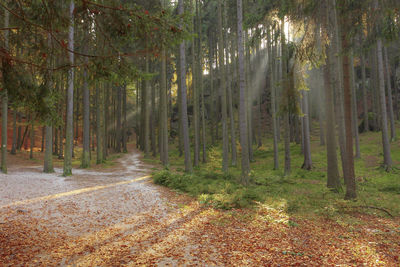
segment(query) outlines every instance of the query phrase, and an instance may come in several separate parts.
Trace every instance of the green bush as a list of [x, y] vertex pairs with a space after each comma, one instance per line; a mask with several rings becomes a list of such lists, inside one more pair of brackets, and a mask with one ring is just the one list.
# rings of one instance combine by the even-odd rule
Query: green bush
[[167, 170], [163, 170], [154, 174], [153, 179], [155, 183], [164, 186], [187, 193], [193, 197], [197, 197], [202, 204], [211, 205], [216, 208], [225, 209], [249, 207], [255, 203], [255, 201], [262, 201], [266, 188], [263, 186], [257, 186], [245, 187], [238, 183], [236, 177], [230, 173], [223, 174], [214, 171], [200, 170], [192, 175], [186, 174], [173, 173]]

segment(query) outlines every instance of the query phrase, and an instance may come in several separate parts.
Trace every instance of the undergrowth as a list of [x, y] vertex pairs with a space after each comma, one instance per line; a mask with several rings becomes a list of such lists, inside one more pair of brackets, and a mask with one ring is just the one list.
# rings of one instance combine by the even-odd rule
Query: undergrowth
[[[197, 198], [200, 203], [221, 209], [244, 208], [254, 207], [259, 204], [266, 205], [272, 208], [282, 208], [288, 215], [314, 216], [316, 215], [331, 218], [342, 217], [355, 212], [372, 214], [382, 216], [387, 216], [387, 212], [377, 209], [371, 209], [367, 207], [375, 207], [383, 209], [395, 216], [400, 216], [400, 172], [398, 168], [400, 163], [400, 141], [392, 142], [392, 156], [395, 167], [391, 172], [386, 172], [379, 167], [382, 161], [381, 133], [375, 132], [360, 134], [361, 144], [361, 159], [355, 159], [355, 167], [358, 199], [351, 201], [344, 201], [345, 188], [344, 183], [340, 192], [333, 192], [326, 188], [326, 152], [325, 147], [319, 145], [318, 134], [313, 135], [311, 139], [313, 167], [311, 171], [300, 169], [303, 162], [300, 145], [291, 144], [292, 172], [290, 176], [283, 177], [284, 149], [281, 143], [279, 147], [279, 156], [280, 170], [273, 170], [273, 158], [271, 138], [264, 138], [262, 147], [254, 148], [254, 160], [251, 164], [250, 185], [246, 187], [240, 184], [240, 166], [231, 166], [228, 173], [223, 173], [221, 169], [221, 145], [208, 147], [208, 161], [195, 168], [192, 174], [185, 174], [183, 157], [179, 156], [178, 150], [173, 148], [170, 153], [170, 164], [168, 170], [162, 170], [154, 174], [154, 182], [185, 193]], [[338, 150], [338, 159], [340, 163], [339, 148]]]

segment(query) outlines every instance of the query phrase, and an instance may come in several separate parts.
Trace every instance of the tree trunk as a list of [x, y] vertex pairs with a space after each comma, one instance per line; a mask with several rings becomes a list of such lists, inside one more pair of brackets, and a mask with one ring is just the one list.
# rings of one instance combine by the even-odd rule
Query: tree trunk
[[116, 151], [117, 153], [121, 153], [122, 135], [122, 122], [121, 118], [122, 98], [122, 85], [118, 85], [117, 88], [117, 96], [116, 115], [116, 121], [117, 119], [116, 126]]
[[177, 67], [176, 73], [177, 71], [178, 81], [177, 80], [178, 88], [177, 96], [178, 108], [178, 144], [179, 156], [180, 158], [183, 154], [184, 145], [183, 140], [183, 131], [182, 124], [183, 126], [182, 117], [182, 96], [181, 94], [183, 89], [182, 88], [181, 80], [182, 81], [181, 73], [182, 75], [181, 66], [180, 55], [181, 51], [179, 46], [178, 52]]
[[34, 116], [31, 116], [31, 124], [30, 141], [30, 153], [29, 158], [32, 159], [33, 159], [33, 151], [35, 144], [35, 136], [34, 119], [35, 119]]
[[[253, 113], [253, 99], [252, 94], [253, 92], [252, 87], [253, 85], [250, 76], [251, 69], [250, 56], [250, 49], [249, 45], [246, 45], [245, 62], [246, 87], [246, 97], [247, 117], [248, 137], [249, 159], [251, 163], [254, 160], [253, 155]], [[246, 30], [245, 32], [245, 44], [249, 43], [248, 37], [248, 33]]]
[[97, 153], [96, 164], [100, 164], [103, 163], [103, 150], [104, 146], [103, 145], [103, 141], [102, 122], [102, 116], [101, 105], [102, 99], [100, 87], [100, 82], [97, 82], [95, 86], [96, 86], [96, 151]]
[[218, 0], [218, 31], [219, 35], [218, 42], [219, 67], [220, 81], [221, 98], [222, 132], [222, 137], [223, 145], [222, 143], [223, 151], [222, 149], [223, 154], [222, 165], [222, 169], [225, 173], [228, 169], [228, 153], [229, 141], [227, 123], [227, 116], [226, 81], [225, 63], [224, 50], [223, 30], [222, 19], [222, 0]]
[[391, 79], [390, 66], [388, 58], [388, 54], [386, 46], [383, 49], [385, 65], [386, 80], [388, 95], [388, 101], [389, 117], [391, 133], [391, 141], [395, 141], [396, 139], [395, 119], [393, 107]]
[[[44, 167], [43, 172], [48, 173], [54, 172], [53, 165], [53, 133], [52, 120], [51, 116], [47, 119], [45, 129], [45, 148], [44, 163]], [[46, 82], [46, 86], [47, 86], [49, 91], [52, 92], [53, 88], [53, 74], [52, 70], [47, 72]], [[47, 63], [50, 70], [53, 66], [52, 61], [52, 58], [47, 58], [48, 62]], [[48, 38], [47, 36], [49, 47], [52, 43], [50, 34], [48, 34]]]
[[[149, 157], [150, 147], [150, 108], [149, 104], [150, 96], [150, 84], [149, 80], [145, 79], [144, 82], [144, 88], [142, 100], [144, 104], [143, 105], [144, 111], [143, 109], [144, 119], [144, 149], [145, 157]], [[145, 56], [145, 72], [149, 74], [149, 68], [150, 60], [149, 56]]]
[[[19, 150], [21, 149], [21, 145], [19, 144], [21, 144], [22, 134], [22, 126], [20, 125], [18, 125], [17, 140], [16, 145], [16, 149]], [[20, 123], [21, 121], [21, 115], [18, 115], [17, 113], [17, 122]]]
[[[83, 102], [82, 104], [83, 108], [83, 147], [81, 163], [81, 168], [86, 168], [90, 167], [90, 93], [88, 83], [88, 71], [84, 66], [83, 71], [83, 98], [82, 96]], [[88, 64], [88, 59], [89, 58], [85, 57], [85, 63]], [[85, 45], [85, 50], [87, 53], [87, 45]], [[87, 30], [85, 30], [85, 35], [87, 35]]]
[[353, 126], [353, 130], [355, 145], [355, 158], [359, 159], [360, 157], [361, 159], [360, 146], [359, 138], [358, 125], [358, 118], [357, 101], [356, 86], [354, 64], [354, 59], [352, 54], [350, 54], [350, 70], [351, 80], [352, 100], [352, 114]]
[[101, 95], [99, 104], [100, 106], [100, 113], [101, 121], [100, 128], [101, 126], [102, 143], [101, 145], [103, 146], [102, 153], [102, 157], [101, 161], [103, 162], [106, 161], [109, 151], [109, 149], [111, 145], [111, 133], [109, 125], [113, 125], [115, 124], [111, 123], [112, 114], [109, 113], [110, 109], [110, 106], [112, 106], [112, 103], [110, 103], [110, 90], [112, 96], [112, 87], [107, 83], [104, 82], [99, 84], [100, 86], [100, 91], [101, 89], [100, 95]]
[[123, 118], [122, 131], [122, 144], [123, 152], [126, 153], [128, 152], [127, 147], [127, 125], [128, 127], [127, 120], [127, 88], [126, 83], [124, 83], [123, 88], [123, 93], [122, 114]]
[[[199, 76], [198, 68], [196, 42], [197, 41], [195, 37], [193, 37], [192, 40], [191, 53], [192, 51], [192, 82], [193, 104], [193, 127], [194, 133], [193, 131], [194, 137], [194, 156], [193, 165], [198, 167], [200, 156], [200, 134], [199, 111], [199, 103], [198, 80]], [[201, 28], [201, 25], [196, 25], [197, 19], [196, 21], [196, 16], [193, 16], [193, 32], [196, 32], [196, 26]]]
[[[198, 28], [198, 32], [199, 38], [198, 45], [199, 57], [198, 61], [199, 67], [198, 65], [199, 76], [198, 74], [199, 80], [199, 92], [201, 95], [201, 110], [202, 132], [202, 162], [205, 163], [207, 158], [206, 151], [206, 131], [205, 110], [204, 96], [203, 75], [203, 59], [202, 38], [202, 28], [201, 26], [199, 27]], [[202, 26], [201, 22], [202, 13], [201, 12], [201, 4], [200, 0], [196, 0], [197, 20], [197, 24]]]
[[[388, 133], [387, 111], [386, 100], [385, 89], [384, 68], [382, 46], [382, 41], [379, 37], [377, 40], [377, 54], [378, 66], [379, 88], [379, 94], [381, 110], [381, 117], [382, 121], [381, 125], [382, 129], [382, 135], [383, 153], [384, 159], [383, 166], [385, 170], [389, 171], [392, 167], [392, 161], [390, 149], [390, 145]], [[378, 4], [377, 0], [375, 0], [375, 7], [378, 8]]]
[[[67, 102], [66, 135], [66, 139], [64, 161], [63, 176], [68, 176], [72, 175], [72, 160], [73, 138], [73, 110], [74, 106], [73, 104], [74, 98], [73, 100], [74, 90], [74, 69], [75, 68], [71, 67], [68, 72], [68, 81]], [[68, 40], [68, 48], [70, 51], [74, 51], [74, 13], [75, 7], [74, 0], [70, 0], [70, 7], [69, 11], [70, 19], [69, 31]], [[74, 63], [74, 53], [69, 52], [69, 62], [72, 66]]]
[[[324, 118], [324, 110], [323, 106], [324, 100], [324, 93], [323, 89], [318, 88], [317, 92], [318, 96], [318, 116], [319, 124], [320, 132], [319, 130], [320, 140], [320, 144], [321, 146], [325, 146], [325, 139]], [[318, 51], [321, 55], [322, 51], [321, 36], [321, 26], [319, 23], [315, 29], [315, 33], [317, 40], [317, 47]], [[316, 71], [318, 75], [318, 78], [323, 78], [323, 69], [319, 67]]]
[[159, 115], [160, 123], [160, 137], [161, 135], [160, 157], [161, 161], [164, 166], [167, 166], [169, 162], [168, 151], [168, 113], [167, 108], [168, 110], [167, 103], [167, 71], [166, 50], [164, 46], [161, 53], [161, 65], [160, 98], [160, 117]]
[[[367, 132], [369, 131], [369, 122], [368, 105], [366, 81], [366, 71], [365, 60], [365, 56], [363, 51], [361, 51], [360, 58], [361, 70], [362, 82], [361, 86], [362, 86], [363, 108], [364, 116], [364, 131]], [[360, 46], [362, 46], [363, 37], [360, 37]], [[365, 36], [363, 34], [363, 32], [361, 36]]]
[[308, 91], [302, 91], [303, 95], [302, 99], [303, 105], [303, 113], [304, 115], [302, 119], [303, 119], [303, 126], [304, 146], [304, 162], [302, 166], [302, 168], [307, 170], [311, 170], [312, 166], [311, 152], [310, 137], [310, 132], [309, 119], [310, 115], [308, 105]]
[[276, 76], [274, 71], [276, 62], [274, 56], [276, 53], [276, 47], [271, 41], [271, 33], [268, 29], [267, 39], [268, 47], [268, 53], [269, 71], [270, 79], [271, 101], [272, 124], [273, 137], [274, 163], [274, 170], [279, 170], [278, 137], [278, 132], [279, 130], [277, 122], [276, 101], [277, 101], [276, 94], [275, 80]]
[[[227, 63], [228, 83], [227, 91], [228, 103], [228, 110], [230, 118], [230, 122], [231, 142], [231, 165], [236, 167], [237, 163], [237, 159], [236, 138], [235, 127], [234, 112], [233, 103], [232, 82], [232, 77], [236, 77], [234, 71], [230, 69], [231, 64], [229, 64], [229, 60], [227, 60], [228, 64]], [[233, 63], [235, 59], [234, 58], [235, 51], [234, 48], [233, 43], [233, 39], [230, 46], [230, 53], [228, 51], [227, 54], [228, 59], [230, 54], [231, 58], [230, 62]], [[226, 31], [226, 40], [228, 40], [228, 34]], [[225, 18], [227, 19], [228, 18], [227, 13], [225, 13]], [[225, 47], [227, 47], [226, 44]]]
[[[186, 66], [185, 49], [185, 45], [184, 40], [180, 45], [180, 68], [181, 76], [180, 74], [181, 82], [181, 106], [182, 126], [183, 138], [185, 162], [185, 171], [191, 173], [192, 171], [192, 167], [190, 151], [189, 134], [188, 120], [187, 109], [187, 100], [186, 77]], [[180, 16], [184, 13], [184, 5], [183, 0], [179, 0], [178, 5], [178, 12]], [[183, 26], [183, 22], [181, 22], [181, 29]]]
[[16, 108], [14, 108], [13, 113], [13, 128], [12, 143], [11, 154], [14, 155], [16, 154], [17, 140], [17, 112]]
[[342, 34], [341, 32], [342, 40], [342, 48], [345, 52], [342, 57], [343, 71], [343, 88], [344, 98], [345, 132], [346, 143], [345, 150], [346, 148], [345, 158], [347, 163], [347, 167], [344, 172], [344, 179], [346, 182], [346, 192], [345, 199], [356, 199], [356, 188], [354, 168], [353, 147], [352, 120], [352, 104], [351, 81], [350, 64], [349, 55], [347, 54], [350, 47], [348, 38], [347, 34], [348, 34], [346, 27], [349, 23], [348, 18], [342, 15]]
[[[324, 67], [325, 98], [326, 118], [326, 136], [327, 158], [327, 187], [335, 190], [339, 191], [341, 187], [339, 172], [338, 168], [337, 151], [335, 128], [334, 98], [331, 75], [332, 59], [332, 53], [328, 51], [327, 54], [326, 63]], [[331, 48], [326, 45], [326, 50], [331, 50]], [[326, 30], [326, 24], [325, 27]]]
[[[283, 116], [285, 133], [284, 134], [285, 157], [285, 162], [284, 175], [286, 176], [290, 175], [291, 171], [291, 166], [290, 143], [290, 112], [288, 107], [288, 109]], [[281, 22], [281, 48], [282, 54], [281, 58], [282, 64], [281, 63], [282, 82], [281, 82], [284, 89], [289, 91], [290, 83], [287, 71], [288, 69], [287, 63], [288, 61], [288, 57], [286, 49], [286, 42], [284, 33], [284, 29], [285, 23], [283, 19]], [[288, 93], [285, 97], [288, 105], [290, 100]]]
[[216, 140], [215, 139], [215, 132], [214, 127], [218, 127], [214, 125], [216, 121], [216, 104], [215, 100], [216, 96], [215, 97], [214, 82], [214, 71], [213, 67], [214, 59], [214, 51], [212, 34], [209, 35], [211, 35], [209, 39], [209, 63], [210, 83], [210, 125], [211, 145], [215, 145]]
[[102, 94], [101, 101], [99, 102], [101, 109], [102, 124], [101, 125], [102, 129], [103, 143], [102, 161], [105, 161], [109, 153], [109, 148], [111, 147], [111, 143], [112, 133], [114, 127], [110, 127], [110, 125], [113, 125], [112, 120], [112, 116], [111, 112], [112, 102], [112, 100], [110, 104], [110, 98], [112, 97], [113, 89], [109, 84], [104, 82], [105, 83], [101, 83], [101, 88], [100, 86], [101, 94]]
[[249, 174], [250, 170], [249, 157], [247, 122], [247, 115], [245, 93], [246, 88], [245, 87], [244, 57], [243, 29], [243, 11], [242, 0], [237, 0], [237, 21], [238, 25], [237, 29], [238, 47], [239, 78], [239, 90], [240, 94], [239, 101], [239, 129], [240, 135], [241, 155], [242, 183], [246, 185], [249, 183]]
[[[7, 173], [7, 137], [8, 121], [7, 123], [8, 115], [8, 91], [6, 82], [6, 77], [7, 73], [6, 68], [8, 68], [9, 62], [8, 64], [4, 58], [2, 63], [3, 71], [3, 84], [5, 88], [2, 97], [2, 129], [1, 133], [2, 138], [1, 143], [1, 170], [3, 173]], [[9, 12], [5, 9], [4, 18], [4, 28], [8, 29], [9, 25]], [[8, 50], [9, 48], [9, 30], [4, 31], [5, 49]]]

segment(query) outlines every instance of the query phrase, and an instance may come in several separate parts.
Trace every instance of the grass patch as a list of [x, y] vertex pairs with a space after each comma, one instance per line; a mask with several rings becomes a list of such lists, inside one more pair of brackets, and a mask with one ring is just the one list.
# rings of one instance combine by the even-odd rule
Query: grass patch
[[[217, 145], [208, 149], [208, 162], [195, 168], [192, 174], [184, 174], [184, 161], [175, 147], [171, 146], [169, 170], [165, 170], [155, 173], [154, 178], [155, 183], [169, 187], [197, 198], [203, 204], [222, 209], [245, 208], [260, 204], [282, 210], [289, 215], [312, 217], [316, 215], [334, 219], [343, 218], [353, 211], [383, 216], [388, 216], [379, 210], [360, 208], [356, 207], [374, 206], [385, 209], [395, 216], [400, 216], [399, 196], [400, 192], [400, 172], [398, 168], [400, 164], [400, 140], [391, 144], [393, 161], [395, 166], [392, 172], [386, 172], [379, 167], [383, 159], [382, 154], [381, 133], [375, 132], [364, 133], [360, 135], [361, 142], [361, 159], [355, 160], [355, 168], [358, 198], [354, 201], [344, 201], [345, 187], [343, 183], [341, 192], [334, 192], [326, 188], [326, 148], [319, 145], [318, 133], [315, 132], [311, 140], [313, 167], [311, 171], [301, 169], [303, 158], [300, 145], [291, 144], [292, 173], [288, 177], [283, 177], [284, 149], [282, 141], [279, 145], [279, 157], [280, 169], [274, 171], [272, 142], [271, 138], [264, 138], [262, 146], [258, 148], [254, 147], [254, 160], [251, 164], [251, 184], [246, 187], [240, 184], [240, 166], [231, 166], [228, 173], [223, 173], [221, 169], [222, 161], [221, 146]], [[338, 150], [338, 159], [340, 163], [339, 148]]]

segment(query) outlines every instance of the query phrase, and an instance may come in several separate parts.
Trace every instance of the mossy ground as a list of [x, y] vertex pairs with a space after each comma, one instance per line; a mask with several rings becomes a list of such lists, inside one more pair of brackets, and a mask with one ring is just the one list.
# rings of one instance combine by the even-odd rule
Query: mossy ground
[[[378, 207], [386, 210], [396, 217], [400, 215], [400, 172], [398, 168], [400, 164], [400, 141], [391, 142], [392, 157], [394, 164], [393, 171], [387, 172], [380, 168], [382, 158], [381, 132], [372, 132], [360, 134], [361, 152], [361, 159], [355, 159], [355, 167], [357, 187], [357, 199], [353, 201], [344, 201], [345, 186], [341, 192], [330, 191], [326, 186], [326, 151], [324, 146], [320, 146], [318, 135], [315, 131], [311, 138], [313, 167], [311, 171], [301, 169], [303, 158], [300, 145], [291, 144], [292, 172], [290, 176], [284, 177], [282, 167], [284, 162], [283, 145], [279, 147], [280, 170], [273, 170], [273, 149], [270, 137], [264, 138], [262, 147], [254, 147], [254, 160], [251, 164], [251, 184], [246, 187], [240, 184], [240, 166], [231, 166], [228, 173], [223, 173], [221, 169], [221, 146], [208, 147], [208, 161], [195, 168], [193, 174], [185, 174], [183, 157], [179, 157], [178, 150], [173, 146], [169, 155], [170, 159], [170, 166], [166, 169], [159, 168], [160, 171], [154, 173], [154, 181], [197, 198], [201, 203], [224, 209], [251, 207], [258, 205], [267, 205], [273, 208], [284, 209], [288, 214], [308, 217], [318, 215], [326, 217], [344, 216], [352, 212], [367, 213], [382, 216], [388, 216], [384, 211], [367, 207]], [[147, 162], [156, 163], [158, 159], [146, 159]], [[338, 159], [340, 163], [339, 151], [338, 150]], [[396, 129], [400, 133], [400, 126]]]

